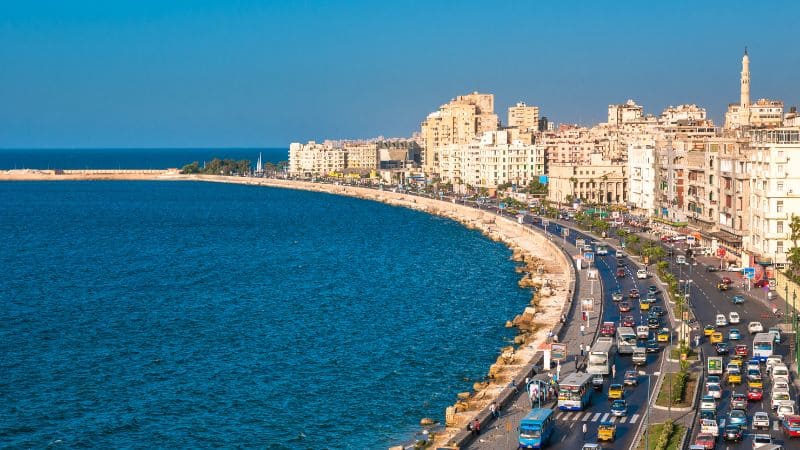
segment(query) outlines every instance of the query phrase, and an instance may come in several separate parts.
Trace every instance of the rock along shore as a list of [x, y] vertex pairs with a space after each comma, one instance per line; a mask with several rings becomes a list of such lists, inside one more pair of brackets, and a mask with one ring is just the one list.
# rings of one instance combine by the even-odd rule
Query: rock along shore
[[[56, 174], [51, 171], [19, 170], [13, 171], [0, 171], [0, 181], [160, 180], [167, 181], [201, 181], [253, 185], [310, 191], [349, 196], [414, 209], [458, 221], [468, 228], [479, 230], [490, 239], [504, 243], [512, 250], [512, 258], [519, 263], [517, 272], [521, 274], [520, 288], [532, 288], [533, 293], [529, 306], [516, 317], [506, 323], [507, 327], [516, 327], [519, 333], [515, 339], [515, 345], [504, 348], [494, 364], [490, 366], [487, 379], [475, 381], [472, 391], [457, 393], [454, 405], [447, 408], [445, 428], [434, 433], [434, 448], [448, 444], [513, 381], [521, 385], [525, 370], [534, 361], [540, 345], [546, 342], [548, 333], [558, 322], [574, 286], [570, 284], [569, 268], [571, 264], [558, 247], [541, 234], [525, 229], [515, 221], [467, 206], [434, 199], [389, 191], [359, 187], [290, 180], [202, 175], [184, 175], [169, 171], [150, 171], [134, 173], [126, 171], [89, 171], [81, 173]], [[424, 418], [422, 424], [427, 425], [434, 421]]]

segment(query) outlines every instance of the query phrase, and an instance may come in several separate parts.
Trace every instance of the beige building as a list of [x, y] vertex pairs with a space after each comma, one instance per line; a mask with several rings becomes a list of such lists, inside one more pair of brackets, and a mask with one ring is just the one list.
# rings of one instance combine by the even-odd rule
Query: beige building
[[707, 144], [707, 152], [717, 154], [718, 168], [717, 172], [718, 178], [719, 217], [717, 223], [717, 230], [710, 235], [729, 249], [739, 250], [749, 231], [751, 148], [747, 139], [727, 137], [718, 137], [709, 140]]
[[524, 102], [520, 102], [515, 105], [508, 108], [508, 119], [507, 126], [516, 128], [523, 132], [529, 132], [538, 130], [539, 114], [539, 108], [536, 106], [527, 106]]
[[600, 153], [590, 155], [589, 165], [555, 164], [548, 167], [548, 200], [552, 202], [568, 203], [575, 199], [580, 199], [583, 203], [596, 204], [620, 204], [624, 205], [627, 201], [627, 167], [604, 159]]
[[352, 142], [346, 142], [342, 145], [346, 156], [346, 169], [363, 170], [374, 170], [379, 168], [379, 152], [377, 142], [372, 142], [354, 141]]
[[699, 122], [707, 120], [706, 110], [694, 104], [683, 104], [675, 107], [671, 106], [667, 107], [662, 113], [659, 118], [659, 124], [675, 126], [692, 122]]
[[326, 175], [332, 172], [343, 172], [346, 168], [346, 152], [340, 148], [336, 148], [329, 144], [319, 144], [310, 140], [307, 144], [294, 143], [290, 144], [289, 155], [289, 165], [288, 169], [290, 174], [296, 176], [309, 176]]
[[618, 126], [625, 123], [641, 121], [644, 118], [643, 107], [636, 104], [633, 100], [629, 99], [625, 104], [611, 105], [608, 106], [608, 124]]
[[753, 105], [750, 101], [750, 70], [749, 66], [750, 62], [746, 48], [742, 60], [742, 70], [740, 80], [740, 104], [729, 104], [728, 109], [725, 115], [725, 128], [729, 130], [745, 128], [772, 128], [781, 127], [783, 123], [783, 102], [775, 100], [761, 99], [757, 100]]
[[468, 144], [476, 137], [487, 131], [493, 131], [499, 129], [499, 121], [497, 116], [494, 112], [494, 94], [480, 94], [475, 92], [471, 94], [457, 97], [447, 104], [440, 106], [439, 110], [428, 115], [421, 125], [421, 138], [423, 167], [428, 174], [439, 173], [440, 149], [451, 144]]

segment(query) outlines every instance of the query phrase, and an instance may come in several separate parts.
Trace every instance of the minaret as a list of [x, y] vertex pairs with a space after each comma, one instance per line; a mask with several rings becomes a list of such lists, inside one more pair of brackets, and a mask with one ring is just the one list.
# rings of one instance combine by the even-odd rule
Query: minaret
[[740, 101], [740, 113], [741, 125], [749, 125], [750, 121], [750, 81], [749, 58], [746, 46], [742, 60], [741, 84]]

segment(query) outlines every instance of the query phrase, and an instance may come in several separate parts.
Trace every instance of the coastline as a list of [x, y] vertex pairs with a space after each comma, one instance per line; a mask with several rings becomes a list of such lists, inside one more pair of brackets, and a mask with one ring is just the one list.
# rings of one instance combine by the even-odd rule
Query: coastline
[[[159, 171], [72, 171], [66, 174], [56, 174], [52, 171], [16, 170], [12, 171], [0, 171], [0, 181], [92, 181], [103, 180], [198, 181], [261, 186], [309, 191], [354, 197], [417, 210], [458, 221], [468, 228], [479, 230], [490, 239], [506, 244], [512, 251], [514, 260], [522, 264], [516, 271], [522, 275], [519, 285], [523, 288], [536, 288], [528, 307], [505, 325], [517, 327], [518, 331], [514, 346], [505, 348], [488, 370], [488, 381], [474, 383], [472, 391], [457, 394], [456, 403], [445, 411], [446, 424], [443, 431], [437, 431], [434, 436], [433, 448], [448, 444], [465, 429], [467, 424], [481, 414], [512, 382], [521, 383], [525, 377], [526, 370], [536, 359], [540, 345], [546, 342], [548, 333], [558, 322], [565, 306], [569, 304], [568, 292], [573, 291], [575, 286], [570, 285], [570, 263], [557, 246], [540, 233], [532, 232], [513, 220], [467, 206], [424, 197], [367, 188], [289, 180], [202, 175], [183, 175], [171, 170]], [[429, 425], [429, 419], [423, 419], [421, 426]]]

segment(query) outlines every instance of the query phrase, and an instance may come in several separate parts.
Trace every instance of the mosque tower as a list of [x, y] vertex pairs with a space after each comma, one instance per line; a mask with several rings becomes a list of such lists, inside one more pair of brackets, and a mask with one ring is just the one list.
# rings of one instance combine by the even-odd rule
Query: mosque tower
[[750, 121], [750, 79], [749, 58], [746, 46], [742, 60], [741, 84], [740, 101], [740, 123], [743, 127], [749, 125]]

